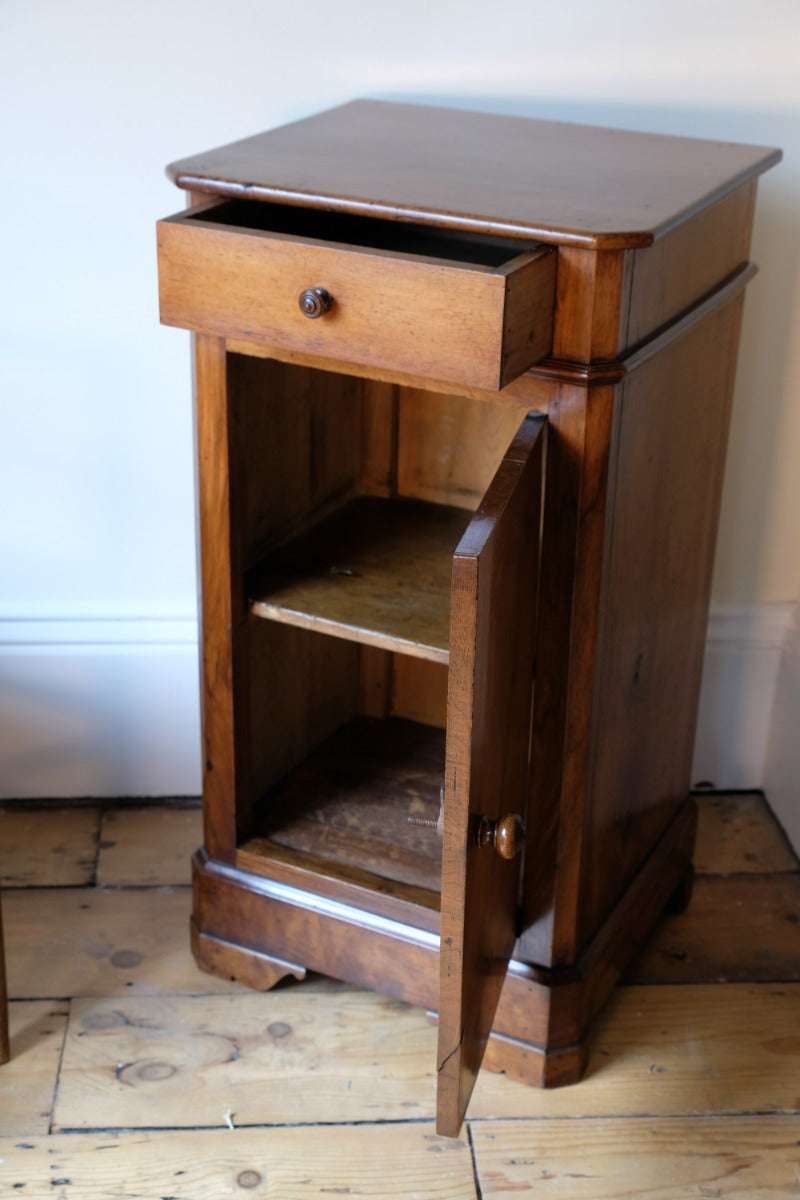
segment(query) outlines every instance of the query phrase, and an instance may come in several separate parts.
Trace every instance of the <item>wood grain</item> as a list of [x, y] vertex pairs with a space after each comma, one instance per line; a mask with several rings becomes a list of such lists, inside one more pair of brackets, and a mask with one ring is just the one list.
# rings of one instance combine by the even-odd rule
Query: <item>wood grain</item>
[[[323, 238], [297, 237], [212, 221], [208, 209], [173, 216], [158, 223], [159, 286], [161, 322], [215, 336], [267, 342], [319, 355], [321, 359], [348, 360], [425, 373], [445, 381], [498, 389], [550, 352], [551, 338], [556, 258], [549, 250], [535, 245], [496, 268], [466, 261], [451, 265], [445, 261], [369, 249], [367, 237], [359, 246], [342, 246]], [[334, 298], [331, 310], [311, 321], [301, 312], [297, 299], [305, 289], [321, 285]], [[515, 287], [509, 286], [515, 274], [523, 276]]]
[[197, 441], [202, 649], [202, 669], [204, 842], [215, 855], [231, 860], [239, 830], [247, 827], [252, 794], [248, 779], [250, 734], [246, 700], [249, 683], [246, 644], [246, 615], [242, 587], [246, 540], [244, 474], [242, 468], [243, 440], [238, 408], [231, 398], [224, 342], [211, 337], [195, 337], [196, 437]]
[[241, 477], [236, 481], [242, 492], [239, 515], [244, 524], [242, 570], [257, 565], [268, 551], [297, 535], [359, 493], [362, 458], [370, 475], [382, 469], [373, 461], [380, 453], [375, 430], [365, 429], [364, 413], [374, 410], [376, 402], [372, 387], [360, 380], [332, 372], [245, 355], [228, 355], [228, 380], [236, 423], [235, 462]]
[[797, 1016], [800, 1009], [800, 984], [688, 985], [618, 987], [595, 1025], [589, 1041], [589, 1058], [586, 1077], [576, 1086], [540, 1092], [483, 1072], [476, 1086], [470, 1110], [472, 1118], [628, 1116], [700, 1116], [717, 1114], [800, 1113], [797, 1084], [800, 1047]]
[[215, 992], [237, 990], [229, 981], [200, 973], [192, 958], [189, 945], [190, 889], [29, 889], [7, 892], [4, 897], [9, 988], [13, 997], [33, 998], [163, 992]]
[[[9, 1008], [11, 1043], [11, 1058], [0, 1072], [0, 1142], [8, 1135], [27, 1137], [45, 1135], [49, 1130], [59, 1066], [67, 1024], [67, 1004], [35, 1001], [31, 1002], [13, 1002]], [[0, 1162], [0, 1180], [3, 1179], [3, 1166]]]
[[627, 884], [688, 792], [689, 787], [713, 561], [742, 299], [741, 293], [628, 376], [615, 398], [615, 456], [608, 486], [608, 548], [604, 556], [593, 687], [596, 698], [589, 754], [584, 768], [589, 779], [578, 939], [585, 939]]
[[393, 715], [442, 728], [446, 725], [447, 668], [437, 664], [430, 664], [424, 660], [397, 657], [393, 664], [391, 688], [391, 711]]
[[437, 1130], [457, 1136], [490, 1032], [517, 931], [520, 860], [507, 861], [475, 841], [476, 823], [515, 814], [523, 824], [527, 815], [529, 755], [538, 579], [538, 538], [542, 483], [544, 423], [529, 416], [521, 426], [454, 556], [442, 860], [442, 894], [440, 955]]
[[252, 728], [253, 808], [248, 831], [242, 831], [239, 845], [254, 833], [257, 806], [274, 786], [294, 770], [333, 732], [358, 714], [361, 700], [360, 646], [348, 640], [329, 637], [293, 625], [279, 624], [250, 615], [249, 640], [252, 665], [250, 699]]
[[[286, 965], [325, 972], [426, 1005], [436, 1001], [434, 967], [441, 959], [439, 1129], [456, 1133], [480, 1061], [514, 936], [519, 935], [509, 977], [514, 1019], [492, 1061], [510, 1065], [516, 1041], [534, 1079], [568, 1082], [580, 1066], [587, 1020], [687, 874], [695, 819], [686, 795], [742, 292], [756, 268], [746, 263], [756, 176], [779, 159], [777, 152], [361, 101], [176, 167], [177, 182], [218, 202], [160, 224], [163, 318], [214, 334], [197, 340], [203, 587], [212, 589], [206, 632], [206, 852], [194, 857], [197, 946], [216, 944], [216, 969], [274, 981]], [[366, 805], [365, 863], [346, 858], [359, 817], [333, 795], [354, 785], [352, 768], [328, 764], [329, 791], [308, 765], [333, 731], [364, 711], [384, 722], [426, 675], [396, 669], [409, 647], [368, 599], [369, 617], [320, 613], [299, 582], [259, 619], [244, 612], [244, 572], [316, 525], [362, 493], [386, 501], [400, 494], [470, 509], [498, 461], [497, 439], [521, 403], [550, 417], [544, 520], [529, 496], [519, 511], [504, 488], [525, 457], [506, 456], [455, 556], [448, 663], [443, 638], [414, 634], [426, 665], [449, 668], [441, 955], [436, 948], [433, 889], [379, 870], [381, 857], [414, 858], [386, 815]], [[527, 807], [535, 829], [524, 863], [521, 921], [516, 920], [516, 874], [501, 881], [468, 846], [476, 825]], [[788, 913], [762, 970], [751, 956], [737, 978], [794, 978], [789, 930], [795, 915], [794, 878], [753, 908], [753, 930], [765, 931], [776, 902]], [[718, 963], [705, 940], [720, 928], [724, 886], [702, 884], [718, 915], [699, 906], [701, 937], [681, 926], [683, 978], [707, 978]], [[253, 837], [253, 800], [262, 794], [268, 836], [310, 818], [297, 845], [269, 851], [269, 837]], [[295, 304], [300, 290], [326, 286], [335, 298], [326, 317], [308, 323]], [[558, 252], [521, 254], [513, 234], [534, 242], [537, 227]], [[394, 600], [420, 563], [408, 555], [386, 590]], [[543, 621], [537, 634], [534, 569], [541, 552]], [[441, 722], [439, 685], [417, 708]], [[275, 798], [288, 771], [294, 789], [282, 811]], [[554, 332], [550, 327], [556, 257], [558, 281]], [[501, 508], [513, 533], [495, 535]], [[761, 884], [749, 874], [751, 903]]]
[[94, 876], [100, 809], [95, 806], [75, 806], [65, 807], [49, 805], [43, 808], [27, 808], [15, 806], [0, 809], [0, 872], [5, 887], [36, 886], [83, 886], [93, 882]]
[[625, 977], [630, 982], [664, 983], [728, 981], [800, 981], [800, 871], [786, 874], [762, 875], [749, 874], [740, 879], [704, 877], [695, 881], [691, 901], [684, 914], [663, 917], [648, 942], [647, 948], [632, 964]]
[[653, 246], [633, 253], [626, 321], [621, 331], [620, 348], [640, 345], [646, 337], [713, 291], [715, 287], [748, 261], [757, 182], [754, 180], [727, 195], [668, 233]]
[[[3, 897], [14, 994], [84, 996], [74, 1007], [69, 1054], [61, 1061], [69, 1004], [47, 1000], [16, 1000], [11, 1003], [12, 1059], [0, 1072], [0, 1192], [106, 1200], [106, 1196], [173, 1196], [180, 1200], [250, 1191], [282, 1200], [349, 1190], [370, 1197], [468, 1197], [545, 1191], [579, 1200], [637, 1200], [643, 1193], [670, 1200], [684, 1194], [778, 1200], [796, 1186], [800, 1113], [798, 1089], [800, 983], [619, 987], [591, 1039], [589, 1077], [578, 1087], [545, 1093], [483, 1074], [475, 1094], [470, 1129], [480, 1193], [474, 1191], [464, 1144], [435, 1138], [431, 1129], [433, 1033], [423, 1013], [318, 978], [262, 996], [196, 972], [186, 950], [187, 893], [146, 887], [113, 891], [88, 888], [14, 888]], [[698, 796], [705, 841], [705, 886], [727, 888], [730, 932], [722, 953], [738, 949], [745, 964], [783, 937], [777, 908], [755, 934], [746, 919], [748, 885], [767, 888], [762, 871], [775, 869], [777, 887], [796, 877], [796, 863], [761, 796]], [[161, 1061], [192, 1080], [190, 1109], [211, 1128], [174, 1128], [177, 1077], [118, 1081], [117, 1070]], [[87, 1124], [86, 1131], [48, 1135], [54, 1095], [65, 1070], [69, 1071], [68, 1096]], [[138, 968], [112, 966], [109, 955], [144, 931], [156, 942]], [[277, 1096], [285, 1086], [300, 1127], [227, 1128], [226, 1117], [284, 1122]], [[37, 878], [36, 846], [46, 870], [50, 853], [47, 809], [35, 813], [30, 877]], [[212, 996], [173, 995], [183, 982], [231, 992], [227, 1005], [206, 1007]], [[124, 1110], [148, 1129], [103, 1134], [108, 1115]], [[703, 901], [670, 921], [700, 931], [708, 912]], [[362, 1123], [345, 1123], [366, 1099], [378, 1104]], [[398, 1087], [404, 1101], [387, 1121], [382, 1114]], [[721, 931], [712, 923], [704, 939], [710, 953]], [[130, 829], [132, 852], [139, 853], [139, 830]], [[747, 858], [748, 846], [757, 854], [759, 873]], [[245, 1098], [241, 1116], [229, 1096]], [[222, 1078], [224, 1104], [213, 1102]], [[245, 1051], [233, 1059], [236, 1037]]]
[[759, 793], [713, 794], [698, 794], [698, 828], [694, 864], [698, 874], [731, 875], [754, 873], [798, 871], [800, 864], [785, 835], [772, 814], [764, 796]]
[[441, 730], [395, 719], [386, 721], [363, 718], [342, 727], [263, 800], [256, 838], [245, 843], [241, 852], [270, 857], [271, 842], [314, 857], [324, 863], [350, 866], [383, 878], [440, 891], [441, 847], [435, 831], [410, 823], [410, 818], [421, 817], [437, 821], [444, 770], [444, 734]]
[[578, 1128], [569, 1120], [472, 1123], [472, 1135], [478, 1178], [484, 1200], [508, 1196], [547, 1196], [583, 1200], [673, 1200], [685, 1196], [713, 1198], [739, 1197], [743, 1200], [778, 1200], [797, 1191], [799, 1118], [771, 1116], [718, 1119], [583, 1120]]
[[518, 405], [498, 405], [464, 396], [444, 396], [422, 388], [398, 387], [397, 468], [397, 493], [402, 496], [473, 510], [477, 508], [521, 422], [529, 408]]
[[[553, 356], [558, 359], [588, 363], [599, 360], [613, 360], [624, 347], [623, 333], [629, 296], [632, 253], [618, 250], [591, 251], [587, 249], [564, 246], [559, 251], [556, 315], [554, 325]], [[642, 254], [651, 252], [643, 249]]]
[[170, 1195], [171, 1200], [200, 1200], [228, 1196], [256, 1197], [262, 1200], [303, 1200], [326, 1195], [355, 1195], [366, 1200], [476, 1200], [470, 1151], [466, 1144], [439, 1139], [427, 1122], [413, 1125], [325, 1126], [294, 1128], [145, 1131], [132, 1133], [27, 1136], [23, 1142], [0, 1138], [0, 1183], [16, 1196], [18, 1184], [21, 1194], [72, 1200], [132, 1200]]
[[202, 813], [198, 804], [192, 807], [166, 807], [149, 805], [141, 808], [123, 808], [105, 812], [102, 819], [96, 881], [100, 887], [151, 887], [175, 885], [187, 886], [191, 883], [190, 858], [202, 841]]
[[174, 164], [167, 171], [179, 186], [204, 192], [284, 202], [457, 228], [536, 237], [563, 244], [615, 249], [648, 244], [679, 221], [779, 161], [781, 152], [767, 149], [424, 106], [360, 100]]
[[451, 557], [468, 521], [461, 510], [435, 505], [382, 501], [365, 497], [318, 525], [309, 534], [276, 552], [259, 570], [249, 584], [251, 610], [255, 616], [446, 664], [449, 657], [449, 628]]
[[72, 1002], [54, 1121], [54, 1129], [98, 1128], [121, 1128], [152, 1127], [154, 1111], [165, 1126], [225, 1128], [227, 1111], [236, 1125], [307, 1124], [329, 1120], [335, 1110], [336, 1122], [428, 1119], [432, 1115], [434, 1036], [421, 1011], [385, 998], [343, 987], [334, 990], [292, 986], [263, 994], [197, 997], [113, 997]]

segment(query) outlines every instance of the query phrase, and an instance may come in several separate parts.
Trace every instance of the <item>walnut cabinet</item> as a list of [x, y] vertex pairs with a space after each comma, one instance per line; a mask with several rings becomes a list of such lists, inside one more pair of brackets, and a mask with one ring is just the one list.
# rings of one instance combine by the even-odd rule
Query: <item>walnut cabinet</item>
[[194, 331], [202, 618], [204, 845], [194, 857], [193, 949], [201, 966], [263, 988], [311, 969], [427, 1006], [438, 1022], [438, 1129], [457, 1134], [481, 1063], [541, 1086], [579, 1081], [591, 1019], [660, 912], [687, 891], [695, 832], [690, 770], [725, 449], [757, 177], [779, 157], [771, 150], [364, 100], [172, 165], [171, 178], [189, 193], [187, 209], [158, 223], [161, 320]]

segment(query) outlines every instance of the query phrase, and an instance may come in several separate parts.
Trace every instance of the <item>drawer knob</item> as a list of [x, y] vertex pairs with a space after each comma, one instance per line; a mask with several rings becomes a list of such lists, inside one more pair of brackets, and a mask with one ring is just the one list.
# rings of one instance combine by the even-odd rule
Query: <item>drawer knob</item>
[[524, 840], [524, 825], [521, 817], [517, 814], [511, 813], [497, 820], [492, 820], [482, 815], [478, 820], [476, 834], [476, 839], [479, 846], [489, 846], [494, 848], [500, 857], [510, 860], [516, 857], [520, 853]]
[[316, 319], [329, 311], [333, 302], [333, 297], [327, 290], [321, 287], [315, 287], [304, 290], [300, 295], [298, 303], [301, 310], [305, 316], [311, 319]]

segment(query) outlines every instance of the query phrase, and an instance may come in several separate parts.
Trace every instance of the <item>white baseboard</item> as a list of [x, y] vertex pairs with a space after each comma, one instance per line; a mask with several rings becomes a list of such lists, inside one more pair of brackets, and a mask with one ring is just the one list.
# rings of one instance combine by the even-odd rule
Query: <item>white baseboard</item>
[[693, 782], [708, 782], [721, 789], [763, 789], [794, 845], [800, 849], [800, 626], [796, 604], [714, 609], [709, 619], [693, 769]]
[[756, 789], [763, 786], [764, 770], [772, 711], [784, 644], [792, 623], [793, 605], [764, 605], [755, 607], [722, 607], [712, 610], [708, 626], [693, 770], [693, 783], [706, 782], [723, 789]]
[[38, 798], [197, 795], [200, 788], [199, 712], [196, 620], [186, 619], [57, 620], [0, 620], [0, 798]]
[[764, 773], [764, 791], [796, 850], [800, 853], [800, 604], [795, 609], [793, 623], [785, 642], [776, 688]]
[[[0, 798], [97, 797], [198, 794], [200, 787], [199, 713], [196, 621], [189, 618], [154, 620], [0, 620]], [[796, 605], [769, 605], [713, 610], [709, 623], [692, 780], [730, 789], [764, 788], [795, 843], [800, 845], [800, 627]]]

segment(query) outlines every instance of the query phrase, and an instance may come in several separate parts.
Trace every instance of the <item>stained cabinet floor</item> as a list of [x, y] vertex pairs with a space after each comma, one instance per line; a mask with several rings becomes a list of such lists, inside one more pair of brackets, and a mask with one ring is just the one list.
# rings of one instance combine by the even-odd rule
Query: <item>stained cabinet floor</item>
[[543, 1093], [483, 1072], [460, 1141], [439, 1139], [433, 1129], [435, 1033], [420, 1010], [320, 977], [260, 995], [197, 971], [188, 949], [189, 856], [200, 840], [200, 808], [179, 804], [0, 809], [0, 860], [11, 1007], [12, 1061], [0, 1069], [0, 1195], [71, 1200], [126, 1198], [193, 1200], [252, 1195], [277, 1200], [336, 1195], [376, 1198], [492, 1198], [507, 1194], [602, 1199], [800, 1196], [800, 867], [761, 795], [702, 795], [695, 895], [686, 913], [664, 919], [593, 1029], [587, 1078], [577, 1087]]

